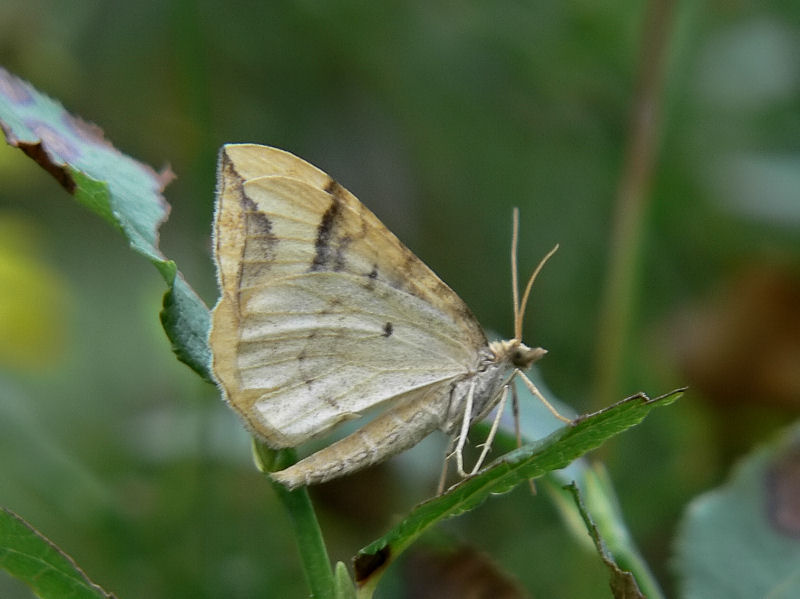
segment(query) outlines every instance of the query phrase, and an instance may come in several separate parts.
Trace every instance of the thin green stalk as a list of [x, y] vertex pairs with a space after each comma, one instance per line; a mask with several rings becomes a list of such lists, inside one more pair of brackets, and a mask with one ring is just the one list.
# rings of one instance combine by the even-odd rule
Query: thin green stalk
[[652, 0], [649, 4], [643, 29], [636, 91], [633, 103], [624, 164], [617, 193], [606, 284], [602, 300], [595, 356], [596, 372], [594, 400], [597, 407], [605, 405], [621, 394], [620, 386], [630, 330], [635, 317], [639, 267], [646, 213], [650, 196], [650, 187], [660, 139], [660, 126], [670, 33], [673, 25], [674, 0]]
[[191, 158], [192, 177], [185, 177], [184, 184], [193, 187], [186, 190], [188, 197], [205, 197], [209, 190], [214, 188], [215, 163], [217, 159], [216, 152], [219, 140], [214, 134], [220, 111], [214, 111], [211, 96], [214, 86], [209, 79], [209, 73], [213, 72], [208, 59], [213, 53], [208, 43], [208, 37], [204, 29], [204, 20], [206, 16], [196, 0], [176, 0], [172, 5], [168, 21], [172, 42], [174, 66], [174, 84], [181, 111], [193, 125], [182, 130], [181, 142], [187, 156]]
[[636, 546], [624, 521], [613, 486], [607, 472], [601, 464], [595, 464], [586, 470], [578, 499], [587, 506], [577, 505], [586, 512], [586, 516], [593, 519], [601, 536], [620, 567], [633, 573], [642, 592], [648, 599], [664, 599], [664, 593], [653, 573]]
[[[270, 482], [280, 500], [283, 504], [290, 518], [297, 542], [306, 579], [314, 599], [335, 599], [335, 587], [334, 576], [324, 539], [307, 490], [304, 486], [291, 491], [269, 478]], [[294, 450], [275, 451], [254, 439], [254, 454], [257, 466], [264, 474], [281, 469], [296, 461], [296, 454]]]

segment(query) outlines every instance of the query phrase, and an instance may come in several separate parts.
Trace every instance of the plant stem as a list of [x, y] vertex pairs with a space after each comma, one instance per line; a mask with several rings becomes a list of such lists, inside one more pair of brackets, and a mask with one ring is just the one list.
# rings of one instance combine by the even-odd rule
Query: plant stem
[[[304, 571], [312, 596], [316, 599], [334, 599], [335, 593], [334, 576], [324, 539], [306, 487], [301, 487], [292, 491], [270, 478], [270, 482], [278, 497], [283, 504], [289, 516], [296, 538]], [[277, 452], [254, 440], [254, 454], [258, 468], [266, 475], [273, 471], [283, 468], [296, 461], [296, 453], [292, 450], [282, 450]]]
[[648, 5], [643, 29], [636, 90], [631, 113], [625, 160], [617, 194], [613, 229], [611, 238], [607, 281], [602, 300], [595, 356], [596, 371], [594, 401], [596, 407], [606, 405], [621, 392], [622, 369], [631, 325], [635, 319], [637, 279], [646, 211], [659, 141], [661, 111], [670, 33], [673, 22], [674, 0], [652, 0]]
[[[664, 596], [646, 564], [634, 549], [626, 542], [619, 543], [619, 532], [623, 537], [627, 536], [625, 529], [614, 532], [615, 523], [609, 522], [606, 532], [611, 534], [616, 550], [612, 551], [607, 545], [607, 541], [599, 531], [600, 524], [594, 522], [584, 503], [583, 495], [574, 481], [562, 488], [572, 494], [575, 504], [598, 554], [608, 569], [610, 577], [610, 584], [615, 596], [646, 597], [650, 599], [663, 599]], [[619, 564], [614, 559], [625, 562]]]

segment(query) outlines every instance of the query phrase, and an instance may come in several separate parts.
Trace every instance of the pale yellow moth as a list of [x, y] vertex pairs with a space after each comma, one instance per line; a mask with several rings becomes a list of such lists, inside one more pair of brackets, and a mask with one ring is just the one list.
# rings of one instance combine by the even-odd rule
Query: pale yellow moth
[[[215, 307], [209, 341], [213, 356], [212, 370], [224, 396], [254, 434], [273, 448], [296, 447], [347, 420], [362, 418], [367, 411], [379, 413], [358, 430], [272, 476], [289, 488], [326, 481], [377, 463], [414, 445], [438, 427], [456, 441], [457, 470], [465, 477], [461, 456], [470, 423], [485, 417], [497, 404], [501, 412], [512, 380], [518, 377], [550, 407], [523, 371], [547, 352], [521, 342], [522, 316], [532, 283], [544, 260], [531, 277], [520, 303], [516, 275], [516, 211], [512, 252], [514, 308], [514, 339], [489, 343], [478, 322], [461, 299], [383, 225], [366, 207], [327, 174], [286, 151], [253, 144], [228, 144], [220, 152], [214, 234], [214, 252], [221, 295]], [[479, 468], [491, 443], [490, 438], [473, 472]]]

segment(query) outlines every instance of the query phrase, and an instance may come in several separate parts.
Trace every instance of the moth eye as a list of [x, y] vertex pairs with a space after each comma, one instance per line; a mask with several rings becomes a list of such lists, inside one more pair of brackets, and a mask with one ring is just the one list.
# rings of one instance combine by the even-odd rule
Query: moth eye
[[526, 369], [529, 367], [532, 362], [532, 357], [529, 352], [524, 350], [520, 348], [515, 348], [511, 354], [511, 361], [514, 366]]

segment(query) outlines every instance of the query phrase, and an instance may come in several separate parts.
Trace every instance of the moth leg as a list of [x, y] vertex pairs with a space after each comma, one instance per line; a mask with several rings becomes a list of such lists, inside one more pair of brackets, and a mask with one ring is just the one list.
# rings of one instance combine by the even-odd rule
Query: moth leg
[[521, 370], [517, 369], [513, 373], [520, 377], [530, 392], [536, 396], [551, 413], [554, 416], [561, 421], [567, 424], [572, 424], [572, 420], [560, 414], [556, 409], [541, 393], [529, 378]]
[[516, 443], [518, 449], [522, 446], [521, 430], [519, 419], [519, 405], [518, 394], [516, 390], [516, 386], [512, 385], [511, 387], [512, 397], [512, 412], [514, 424]]
[[486, 440], [483, 444], [482, 453], [471, 471], [470, 476], [476, 474], [482, 465], [490, 449], [498, 428], [508, 394], [509, 389], [508, 385], [503, 387], [501, 397], [497, 405], [497, 413], [493, 421], [492, 426]]
[[[518, 395], [516, 390], [516, 386], [512, 385], [511, 387], [512, 395], [512, 411], [514, 420], [516, 441], [517, 447], [518, 448], [522, 447], [522, 442], [519, 418], [519, 404]], [[534, 479], [529, 479], [528, 481], [530, 489], [532, 495], [536, 495], [537, 492]]]
[[437, 496], [441, 495], [443, 494], [447, 478], [448, 466], [449, 461], [452, 456], [453, 448], [456, 441], [456, 437], [451, 437], [445, 451], [439, 482], [437, 488]]
[[471, 422], [471, 418], [473, 403], [473, 398], [475, 385], [474, 380], [470, 385], [467, 395], [461, 429], [455, 451], [457, 469], [457, 473], [463, 478], [467, 477], [463, 467], [463, 449], [467, 439], [468, 432]]

